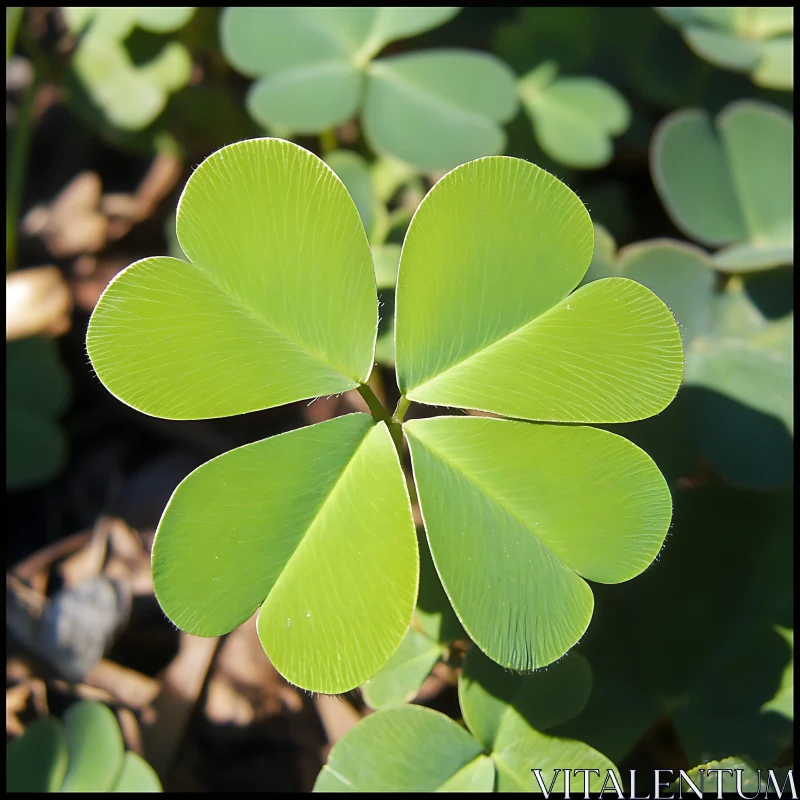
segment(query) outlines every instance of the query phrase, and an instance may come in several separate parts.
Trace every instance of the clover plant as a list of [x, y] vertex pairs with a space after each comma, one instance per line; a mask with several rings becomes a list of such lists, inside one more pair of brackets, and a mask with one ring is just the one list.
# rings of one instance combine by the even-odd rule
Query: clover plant
[[174, 31], [184, 26], [194, 14], [195, 7], [144, 7], [140, 8], [64, 7], [63, 11], [68, 30], [81, 36], [71, 62], [71, 69], [88, 96], [113, 126], [136, 132], [150, 124], [163, 110], [170, 94], [185, 86], [190, 76], [191, 59], [186, 47], [175, 41], [165, 43], [157, 54], [142, 64], [135, 64], [124, 42], [134, 28], [160, 34]]
[[522, 105], [531, 120], [537, 141], [547, 155], [559, 162], [574, 168], [598, 168], [604, 166], [611, 160], [613, 153], [611, 137], [623, 134], [630, 124], [631, 111], [623, 95], [606, 82], [594, 77], [558, 77], [558, 65], [548, 60], [521, 78], [518, 85]]
[[793, 7], [657, 7], [657, 11], [668, 21], [680, 28], [687, 44], [696, 54], [717, 66], [736, 71], [747, 72], [756, 85], [790, 91], [793, 87]]
[[473, 647], [467, 654], [458, 687], [461, 710], [468, 731], [440, 712], [416, 705], [385, 709], [365, 718], [335, 744], [315, 784], [314, 791], [453, 791], [512, 792], [540, 790], [530, 764], [539, 767], [544, 785], [562, 792], [564, 766], [580, 765], [580, 769], [570, 776], [570, 790], [579, 791], [584, 788], [584, 776], [579, 770], [598, 770], [602, 778], [590, 774], [589, 789], [596, 792], [603, 784], [609, 769], [619, 777], [613, 764], [605, 756], [582, 742], [555, 737], [543, 732], [581, 712], [591, 689], [591, 672], [586, 661], [572, 654], [551, 668], [525, 677], [506, 672]]
[[7, 744], [7, 792], [161, 792], [160, 781], [151, 766], [135, 752], [125, 750], [122, 734], [114, 714], [106, 705], [95, 701], [78, 701], [68, 709], [62, 721], [52, 717], [45, 717], [31, 724], [23, 735]]
[[[683, 447], [706, 457], [718, 473], [733, 483], [761, 489], [772, 489], [790, 482], [792, 473], [793, 397], [793, 312], [771, 320], [755, 305], [740, 277], [732, 278], [722, 290], [717, 289], [713, 261], [701, 249], [685, 243], [665, 239], [636, 243], [616, 252], [614, 242], [601, 228], [596, 231], [598, 243], [586, 280], [622, 275], [646, 285], [667, 303], [680, 325], [686, 356], [686, 385], [708, 391], [683, 393], [674, 410], [683, 403], [688, 430], [676, 437], [680, 419], [670, 419], [671, 437], [680, 441]], [[752, 435], [741, 435], [748, 428]]]
[[740, 101], [730, 105], [716, 118], [716, 131], [703, 111], [691, 109], [675, 112], [660, 123], [654, 136], [651, 151], [651, 169], [655, 185], [668, 213], [678, 227], [697, 242], [713, 247], [722, 247], [713, 257], [715, 267], [726, 272], [747, 271], [793, 263], [793, 125], [791, 116], [784, 110], [757, 101]]
[[[683, 376], [682, 340], [670, 311], [649, 289], [624, 277], [599, 280], [575, 290], [592, 258], [593, 228], [585, 207], [564, 184], [531, 163], [508, 157], [485, 157], [445, 174], [418, 207], [403, 243], [396, 288], [396, 371], [401, 397], [394, 415], [381, 406], [369, 387], [378, 321], [375, 277], [369, 245], [355, 205], [337, 176], [317, 157], [291, 142], [266, 137], [226, 146], [205, 160], [186, 183], [177, 211], [177, 239], [190, 262], [164, 257], [145, 258], [122, 271], [106, 289], [91, 318], [86, 345], [96, 372], [110, 392], [143, 413], [175, 420], [225, 417], [357, 388], [372, 414], [354, 413], [237, 448], [200, 466], [177, 487], [160, 521], [152, 550], [156, 596], [168, 617], [182, 629], [200, 636], [224, 635], [259, 609], [258, 632], [267, 655], [286, 678], [304, 689], [330, 693], [348, 691], [375, 675], [397, 649], [409, 625], [417, 597], [419, 554], [401, 456], [407, 440], [427, 539], [440, 580], [464, 630], [485, 654], [503, 666], [527, 672], [559, 659], [581, 638], [592, 616], [593, 596], [586, 579], [603, 583], [625, 582], [645, 569], [659, 553], [671, 519], [671, 497], [663, 477], [648, 455], [622, 437], [586, 424], [627, 422], [657, 414], [673, 400]], [[486, 411], [508, 417], [443, 416], [404, 420], [410, 403]]]
[[503, 151], [506, 136], [499, 124], [513, 117], [518, 107], [513, 74], [503, 62], [489, 54], [458, 49], [436, 50], [378, 58], [379, 52], [391, 42], [416, 35], [446, 23], [461, 10], [457, 7], [330, 7], [231, 7], [224, 10], [221, 23], [222, 48], [230, 63], [243, 74], [258, 79], [248, 92], [247, 106], [254, 119], [274, 132], [303, 134], [320, 133], [360, 115], [366, 139], [373, 150], [426, 170], [446, 170], [470, 159]]

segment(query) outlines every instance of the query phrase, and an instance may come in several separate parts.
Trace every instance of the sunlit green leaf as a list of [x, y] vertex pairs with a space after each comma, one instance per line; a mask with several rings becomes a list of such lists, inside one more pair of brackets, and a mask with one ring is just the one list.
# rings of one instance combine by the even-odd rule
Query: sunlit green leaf
[[235, 449], [201, 466], [184, 480], [173, 495], [159, 525], [153, 549], [153, 574], [157, 599], [170, 619], [182, 629], [200, 636], [222, 635], [246, 621], [260, 605], [258, 632], [265, 650], [281, 674], [301, 688], [333, 694], [350, 690], [374, 675], [397, 649], [408, 626], [416, 598], [418, 574], [417, 544], [403, 475], [387, 427], [362, 414], [352, 414]]
[[[358, 791], [427, 792], [457, 788], [450, 783], [457, 775], [460, 787], [469, 784], [472, 791], [491, 791], [494, 781], [494, 770], [485, 764], [481, 746], [469, 733], [443, 714], [420, 706], [406, 706], [377, 712], [365, 718], [334, 746], [325, 766], [317, 779], [314, 790], [348, 792]], [[466, 769], [468, 776], [461, 774]]]
[[[466, 632], [494, 662], [526, 672], [556, 661], [580, 639], [589, 624], [593, 607], [592, 591], [581, 577], [609, 584], [629, 580], [647, 567], [661, 548], [671, 517], [671, 498], [663, 477], [646, 454], [620, 437], [593, 428], [539, 425], [505, 420], [463, 417], [441, 417], [407, 422], [404, 427], [411, 449], [415, 478], [428, 539], [439, 576]], [[570, 500], [578, 494], [585, 500], [579, 505]]]
[[679, 332], [667, 307], [645, 287], [623, 279], [600, 280], [569, 295], [586, 271], [591, 258], [593, 233], [590, 219], [579, 199], [563, 184], [536, 166], [514, 158], [484, 158], [453, 170], [434, 187], [417, 210], [404, 243], [398, 279], [396, 340], [398, 384], [411, 400], [429, 404], [471, 408], [535, 420], [574, 422], [619, 422], [645, 418], [661, 411], [674, 397], [682, 378], [683, 363]]
[[180, 244], [192, 264], [161, 256], [136, 262], [117, 276], [100, 299], [90, 323], [86, 344], [96, 372], [110, 392], [139, 411], [167, 418], [186, 419], [234, 415], [310, 397], [342, 392], [367, 379], [372, 365], [376, 320], [375, 282], [369, 248], [355, 205], [334, 173], [316, 157], [292, 143], [273, 139], [257, 139], [224, 147], [202, 163], [187, 183], [178, 208], [177, 231]]
[[774, 712], [782, 715], [788, 719], [793, 721], [793, 631], [776, 625], [776, 632], [781, 636], [791, 649], [792, 653], [792, 659], [787, 665], [782, 674], [780, 687], [773, 698], [762, 706], [762, 712]]

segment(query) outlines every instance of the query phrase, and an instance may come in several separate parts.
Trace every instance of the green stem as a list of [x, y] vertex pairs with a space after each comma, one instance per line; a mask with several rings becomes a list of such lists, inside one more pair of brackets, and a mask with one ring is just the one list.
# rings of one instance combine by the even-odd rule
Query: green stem
[[399, 456], [402, 458], [402, 431], [400, 421], [393, 418], [388, 411], [378, 399], [370, 387], [366, 384], [360, 384], [358, 388], [359, 392], [366, 402], [372, 416], [378, 422], [385, 422], [387, 426]]
[[22, 198], [23, 186], [30, 147], [35, 95], [38, 85], [38, 75], [35, 73], [19, 107], [12, 140], [7, 181], [7, 199], [6, 218], [7, 240], [7, 273], [16, 266], [18, 220]]
[[357, 387], [359, 392], [366, 402], [372, 416], [378, 422], [384, 421], [388, 424], [393, 421], [387, 409], [381, 403], [376, 396], [371, 388], [368, 384], [361, 384]]
[[410, 400], [404, 395], [402, 395], [395, 410], [392, 420], [397, 423], [402, 423], [406, 412], [410, 405]]
[[335, 131], [332, 127], [331, 129], [324, 130], [320, 135], [320, 144], [323, 157], [325, 157], [338, 148], [338, 143]]

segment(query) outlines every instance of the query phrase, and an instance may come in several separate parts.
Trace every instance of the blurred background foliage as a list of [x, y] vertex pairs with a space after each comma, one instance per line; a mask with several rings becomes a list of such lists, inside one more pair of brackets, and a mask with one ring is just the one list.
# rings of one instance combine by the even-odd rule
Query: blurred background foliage
[[[413, 700], [459, 717], [456, 682], [467, 639], [444, 600], [432, 564], [424, 564], [416, 622], [394, 659], [362, 691], [344, 701], [308, 697], [282, 682], [263, 656], [251, 625], [209, 644], [178, 634], [163, 618], [153, 598], [147, 555], [156, 523], [175, 485], [199, 463], [236, 445], [362, 408], [355, 393], [226, 420], [173, 423], [139, 416], [108, 395], [91, 372], [83, 345], [88, 317], [108, 281], [131, 261], [160, 252], [183, 257], [173, 231], [176, 201], [192, 167], [224, 144], [263, 134], [288, 137], [326, 159], [353, 195], [373, 248], [381, 313], [373, 388], [393, 402], [393, 286], [402, 238], [420, 199], [442, 173], [470, 158], [502, 153], [534, 161], [566, 182], [585, 202], [596, 225], [595, 255], [585, 281], [622, 274], [654, 289], [676, 315], [686, 348], [686, 380], [675, 402], [657, 418], [611, 428], [650, 452], [673, 489], [674, 523], [660, 559], [636, 582], [596, 590], [596, 617], [574, 654], [589, 679], [584, 703], [547, 731], [587, 742], [624, 768], [688, 768], [715, 758], [742, 757], [761, 767], [792, 765], [793, 585], [793, 14], [791, 8], [190, 8], [7, 8], [7, 422], [8, 562], [7, 735], [21, 762], [39, 753], [38, 788], [54, 788], [71, 775], [76, 698], [100, 699], [116, 711], [127, 751], [145, 755], [168, 788], [309, 790], [330, 748], [364, 713]], [[96, 702], [84, 727], [110, 724]]]

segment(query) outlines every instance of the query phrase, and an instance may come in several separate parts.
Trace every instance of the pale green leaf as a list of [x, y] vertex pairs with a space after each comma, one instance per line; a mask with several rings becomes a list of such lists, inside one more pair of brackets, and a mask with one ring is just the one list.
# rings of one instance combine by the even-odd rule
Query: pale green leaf
[[513, 73], [497, 58], [489, 54], [455, 50], [443, 50], [405, 55], [379, 60], [370, 66], [364, 113], [364, 133], [375, 151], [426, 170], [445, 170], [472, 159], [500, 152], [505, 145], [505, 134], [498, 124], [511, 118], [516, 111], [517, 99]]
[[[532, 769], [540, 770], [540, 777], [546, 789], [552, 786], [555, 792], [564, 791], [565, 771], [571, 771], [569, 777], [569, 789], [575, 792], [584, 791], [586, 777], [589, 791], [597, 792], [604, 784], [608, 771], [616, 772], [614, 765], [603, 755], [584, 743], [547, 736], [531, 728], [523, 717], [513, 709], [508, 709], [498, 731], [492, 756], [497, 772], [496, 791], [501, 792], [539, 792], [541, 790]], [[585, 774], [580, 770], [597, 770], [599, 774]]]
[[378, 7], [368, 36], [360, 51], [362, 58], [374, 55], [384, 46], [392, 41], [416, 35], [441, 25], [453, 18], [459, 13], [461, 7]]
[[740, 101], [727, 107], [716, 119], [716, 132], [703, 111], [679, 111], [662, 122], [654, 137], [651, 153], [651, 166], [654, 182], [667, 211], [677, 226], [698, 241], [712, 246], [733, 245], [719, 254], [720, 267], [727, 270], [764, 268], [793, 262], [793, 201], [791, 171], [793, 160], [793, 126], [790, 116], [783, 110], [753, 101]]
[[[452, 604], [470, 638], [496, 663], [525, 672], [554, 662], [579, 640], [589, 624], [593, 607], [592, 591], [581, 577], [605, 583], [625, 582], [645, 569], [660, 551], [671, 517], [671, 497], [662, 475], [645, 453], [623, 438], [594, 428], [540, 425], [487, 418], [444, 417], [409, 421], [403, 426], [410, 446], [423, 518], [435, 565]], [[578, 494], [585, 500], [578, 505], [573, 500]]]
[[397, 651], [375, 676], [365, 682], [361, 689], [365, 701], [371, 708], [378, 709], [401, 705], [412, 700], [419, 692], [421, 686], [444, 651], [443, 647], [423, 633], [410, 628], [406, 633]]
[[683, 360], [679, 333], [669, 310], [649, 290], [631, 281], [616, 279], [596, 282], [569, 295], [585, 273], [592, 254], [592, 226], [584, 206], [568, 188], [543, 170], [518, 159], [500, 157], [477, 160], [449, 173], [431, 191], [416, 211], [404, 243], [398, 278], [396, 339], [398, 384], [411, 400], [429, 404], [471, 408], [527, 419], [570, 422], [619, 422], [645, 418], [662, 411], [674, 397], [682, 377]]
[[264, 127], [275, 126], [301, 134], [313, 134], [344, 123], [356, 113], [363, 86], [364, 76], [349, 63], [340, 61], [329, 61], [300, 66], [278, 72], [254, 83], [247, 95], [246, 106], [252, 117]]
[[[476, 759], [482, 758], [482, 748], [472, 736], [444, 714], [419, 706], [405, 706], [377, 712], [365, 718], [334, 746], [329, 755], [328, 762], [317, 779], [314, 791], [373, 792], [427, 792], [455, 788], [449, 782], [467, 767], [472, 791], [491, 791], [495, 775], [485, 765], [473, 766]], [[459, 783], [463, 786], [468, 776], [459, 775]]]
[[[766, 789], [767, 775], [761, 776], [752, 765], [743, 759], [736, 757], [732, 757], [716, 761], [712, 761], [689, 770], [670, 785], [669, 789], [691, 796], [691, 792], [701, 791], [702, 796], [722, 795], [729, 793], [736, 794], [740, 791], [751, 797], [756, 796]], [[742, 771], [740, 782], [736, 779], [738, 769]]]
[[156, 595], [167, 616], [182, 629], [199, 636], [223, 635], [248, 619], [259, 606], [258, 631], [265, 651], [282, 675], [304, 689], [329, 693], [347, 692], [375, 674], [397, 649], [409, 624], [417, 592], [418, 568], [417, 544], [403, 474], [387, 428], [366, 415], [353, 414], [244, 446], [217, 457], [191, 473], [174, 492], [159, 525], [153, 549], [153, 572]]
[[762, 58], [758, 67], [752, 74], [753, 82], [760, 86], [789, 91], [793, 89], [793, 36], [777, 38], [761, 45]]
[[124, 754], [124, 745], [120, 728], [112, 711], [104, 704], [94, 701], [82, 701], [70, 706], [63, 719], [67, 741], [68, 764], [61, 791], [68, 792], [99, 792], [111, 790], [122, 770]]
[[489, 659], [477, 648], [473, 647], [468, 652], [459, 682], [459, 699], [463, 717], [473, 735], [488, 749], [492, 749], [506, 713], [511, 708], [521, 715], [532, 728], [542, 731], [572, 718], [580, 712], [588, 700], [592, 685], [591, 669], [585, 659], [574, 652], [547, 668], [531, 673], [512, 672], [504, 669]]
[[759, 42], [741, 38], [732, 32], [724, 31], [701, 27], [690, 27], [685, 30], [684, 35], [687, 43], [696, 54], [717, 66], [738, 71], [750, 71], [756, 68], [761, 57], [761, 47]]
[[276, 139], [256, 139], [222, 148], [201, 164], [186, 184], [178, 209], [177, 228], [179, 243], [192, 264], [161, 256], [137, 262], [118, 275], [102, 296], [92, 316], [87, 337], [88, 352], [98, 376], [111, 393], [143, 413], [174, 419], [195, 419], [239, 414], [306, 398], [345, 391], [366, 380], [372, 367], [377, 314], [374, 274], [367, 240], [356, 208], [339, 179], [322, 161], [297, 145]]
[[59, 721], [52, 718], [42, 718], [30, 724], [22, 735], [7, 744], [7, 768], [6, 782], [7, 792], [55, 792], [60, 789], [67, 767], [68, 756], [66, 738], [63, 727]]
[[793, 125], [791, 116], [784, 110], [758, 103], [742, 101], [727, 107], [716, 119], [735, 190], [741, 206], [751, 243], [793, 246]]
[[651, 169], [655, 185], [671, 218], [686, 234], [703, 243], [718, 246], [744, 239], [747, 235], [744, 218], [737, 198], [724, 151], [704, 111], [684, 110], [668, 116], [657, 129], [651, 147]]
[[[357, 208], [368, 236], [379, 209], [368, 164], [360, 155], [352, 151], [344, 150], [336, 150], [326, 156], [325, 160], [342, 181]], [[376, 263], [376, 277], [378, 277], [378, 289], [384, 288], [380, 280], [377, 264], [377, 257], [376, 248], [372, 248], [373, 259]], [[396, 264], [393, 272], [396, 276]]]
[[604, 166], [613, 156], [611, 137], [622, 134], [628, 127], [630, 120], [630, 110], [623, 96], [605, 81], [588, 77], [574, 77], [560, 78], [542, 83], [541, 67], [520, 80], [519, 89], [523, 104], [533, 123], [538, 142], [546, 154], [557, 161], [576, 168], [598, 168]]
[[762, 712], [774, 712], [782, 715], [788, 719], [793, 721], [793, 690], [794, 686], [793, 677], [793, 631], [776, 625], [776, 631], [784, 640], [791, 650], [792, 658], [784, 669], [778, 690], [773, 698], [762, 706]]
[[162, 787], [157, 775], [151, 766], [141, 756], [128, 750], [124, 757], [122, 770], [113, 788], [113, 792], [162, 792]]

